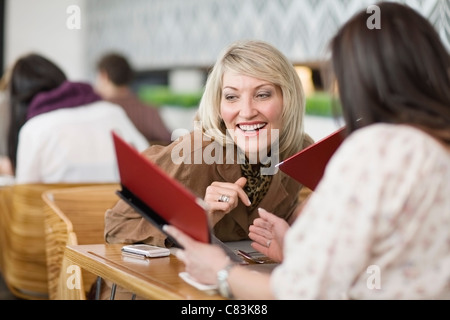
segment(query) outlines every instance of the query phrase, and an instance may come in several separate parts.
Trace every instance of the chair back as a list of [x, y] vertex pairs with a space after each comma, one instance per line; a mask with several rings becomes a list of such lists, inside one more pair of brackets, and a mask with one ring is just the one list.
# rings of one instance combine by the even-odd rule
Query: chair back
[[0, 273], [4, 274], [3, 273], [4, 265], [4, 247], [6, 230], [5, 229], [5, 223], [6, 217], [10, 211], [11, 203], [10, 199], [11, 199], [12, 186], [8, 185], [9, 186], [1, 186], [0, 189]]
[[74, 278], [74, 269], [64, 256], [66, 245], [75, 245], [104, 243], [104, 219], [106, 210], [113, 207], [119, 199], [115, 192], [119, 189], [119, 184], [98, 184], [100, 185], [85, 186], [67, 189], [54, 189], [43, 192], [42, 199], [47, 205], [45, 216], [46, 244], [49, 296], [53, 300], [79, 299], [84, 300], [91, 286], [95, 281], [96, 276], [84, 270], [78, 270]]
[[0, 191], [1, 199], [0, 203], [1, 213], [0, 224], [1, 256], [0, 260], [2, 273], [5, 283], [13, 294], [19, 298], [30, 300], [44, 300], [48, 299], [47, 267], [45, 246], [44, 213], [45, 204], [42, 198], [42, 193], [47, 189], [76, 187], [87, 184], [69, 183], [55, 184], [19, 184], [3, 187]]

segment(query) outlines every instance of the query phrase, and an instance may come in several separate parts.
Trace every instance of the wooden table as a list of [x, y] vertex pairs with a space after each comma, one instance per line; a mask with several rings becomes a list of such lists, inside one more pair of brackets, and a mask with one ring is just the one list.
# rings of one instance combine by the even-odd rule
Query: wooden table
[[69, 262], [79, 266], [80, 268], [88, 271], [131, 291], [141, 297], [147, 299], [172, 300], [213, 300], [224, 299], [219, 294], [210, 292], [199, 290], [184, 281], [178, 274], [184, 271], [184, 264], [172, 254], [169, 257], [140, 259], [123, 256], [121, 253], [122, 244], [115, 245], [105, 244], [95, 244], [93, 245], [85, 245], [67, 246], [66, 253], [66, 257]]

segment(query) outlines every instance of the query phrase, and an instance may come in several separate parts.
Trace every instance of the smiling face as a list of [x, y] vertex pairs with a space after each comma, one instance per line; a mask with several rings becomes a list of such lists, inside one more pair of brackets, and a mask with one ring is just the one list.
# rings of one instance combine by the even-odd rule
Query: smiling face
[[274, 130], [280, 130], [282, 126], [283, 98], [281, 89], [277, 86], [269, 82], [248, 76], [231, 72], [225, 72], [223, 78], [223, 82], [220, 112], [228, 131], [239, 148], [244, 151], [248, 159], [259, 159], [258, 155], [267, 155], [271, 145], [272, 139], [276, 139], [278, 136]]

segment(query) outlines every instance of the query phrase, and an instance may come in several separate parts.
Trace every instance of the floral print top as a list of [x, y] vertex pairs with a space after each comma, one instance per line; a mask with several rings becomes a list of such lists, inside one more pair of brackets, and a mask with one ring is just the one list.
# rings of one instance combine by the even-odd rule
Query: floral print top
[[450, 150], [426, 133], [407, 125], [376, 124], [358, 130], [348, 137], [330, 160], [323, 178], [301, 214], [286, 235], [284, 246], [284, 261], [272, 272], [271, 285], [275, 296], [279, 299], [450, 299]]

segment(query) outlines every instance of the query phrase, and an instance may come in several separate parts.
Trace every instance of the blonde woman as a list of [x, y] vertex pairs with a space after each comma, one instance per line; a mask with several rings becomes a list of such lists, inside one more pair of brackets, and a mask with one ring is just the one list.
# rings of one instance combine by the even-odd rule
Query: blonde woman
[[[299, 197], [302, 185], [275, 168], [276, 164], [313, 143], [312, 139], [304, 132], [305, 99], [301, 82], [291, 62], [278, 50], [270, 44], [259, 41], [239, 41], [226, 48], [218, 59], [208, 77], [195, 122], [195, 129], [167, 146], [154, 145], [142, 153], [205, 201], [209, 208], [208, 212], [215, 236], [222, 241], [248, 240], [249, 227], [258, 215], [258, 207], [263, 206], [274, 212], [282, 219], [291, 224], [298, 213], [300, 204]], [[140, 242], [169, 247], [173, 245], [167, 237], [120, 199], [115, 207], [106, 211], [105, 238], [108, 243], [135, 243]], [[129, 299], [132, 295], [118, 288], [115, 299]], [[108, 298], [110, 288], [103, 286], [102, 297]], [[177, 201], [168, 195], [166, 201]]]
[[[305, 98], [300, 80], [291, 62], [277, 49], [268, 43], [250, 40], [233, 43], [222, 52], [208, 77], [195, 122], [195, 129], [167, 146], [152, 146], [142, 153], [200, 197], [206, 200], [215, 234], [222, 241], [248, 240], [249, 226], [258, 215], [257, 208], [262, 205], [290, 223], [294, 220], [299, 204], [299, 195], [302, 185], [276, 169], [276, 164], [311, 144], [312, 140], [304, 131]], [[142, 242], [165, 246], [170, 246], [165, 236], [137, 213], [123, 201], [119, 201], [115, 207], [106, 212], [105, 240], [110, 243], [125, 243]]]

